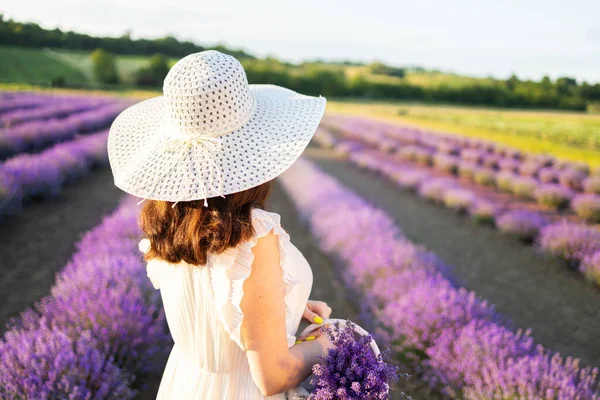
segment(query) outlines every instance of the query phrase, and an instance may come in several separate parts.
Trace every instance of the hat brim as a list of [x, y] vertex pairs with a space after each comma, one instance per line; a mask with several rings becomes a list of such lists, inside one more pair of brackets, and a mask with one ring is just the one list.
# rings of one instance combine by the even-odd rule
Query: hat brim
[[[239, 192], [262, 184], [275, 178], [286, 170], [297, 160], [312, 138], [324, 114], [326, 101], [324, 97], [305, 96], [288, 89], [272, 85], [248, 85], [256, 103], [252, 114], [246, 123], [236, 130], [220, 136], [221, 146], [210, 153], [194, 146], [173, 149], [169, 144], [166, 124], [168, 117], [164, 97], [160, 96], [143, 101], [124, 110], [111, 125], [108, 141], [108, 155], [116, 186], [128, 193], [144, 199], [172, 201], [191, 201]], [[222, 180], [219, 192], [213, 173], [215, 168], [219, 169]]]

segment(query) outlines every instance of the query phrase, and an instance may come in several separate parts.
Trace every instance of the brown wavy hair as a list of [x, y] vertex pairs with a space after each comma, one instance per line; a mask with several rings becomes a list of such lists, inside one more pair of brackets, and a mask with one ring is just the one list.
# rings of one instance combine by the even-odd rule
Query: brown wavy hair
[[140, 226], [144, 234], [151, 241], [151, 247], [144, 257], [147, 260], [158, 258], [172, 263], [176, 263], [182, 260], [192, 265], [204, 265], [207, 261], [207, 255], [211, 253], [221, 253], [230, 247], [234, 247], [252, 237], [254, 233], [251, 214], [253, 208], [263, 208], [271, 190], [272, 183], [270, 181], [253, 188], [221, 197], [209, 198], [207, 207], [204, 206], [204, 200], [179, 202], [172, 208], [173, 202], [150, 200], [146, 201], [141, 211], [140, 220]]

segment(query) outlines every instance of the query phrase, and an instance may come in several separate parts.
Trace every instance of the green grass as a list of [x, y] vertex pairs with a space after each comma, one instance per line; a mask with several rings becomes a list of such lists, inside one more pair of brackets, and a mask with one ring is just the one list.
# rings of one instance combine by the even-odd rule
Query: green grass
[[[73, 51], [58, 49], [35, 49], [0, 46], [0, 82], [29, 83], [44, 85], [50, 84], [51, 80], [62, 75], [68, 83], [94, 85], [93, 66], [91, 58], [91, 52], [83, 51]], [[133, 85], [135, 77], [135, 72], [148, 64], [150, 56], [139, 56], [119, 55], [115, 58], [122, 84]], [[174, 64], [177, 60], [172, 58], [169, 63]]]
[[586, 162], [595, 167], [600, 167], [600, 116], [571, 112], [525, 111], [447, 106], [431, 106], [415, 104], [375, 102], [337, 101], [329, 101], [327, 106], [328, 112], [346, 114], [359, 115], [417, 126], [443, 132], [451, 132], [468, 136], [487, 139], [529, 152], [538, 153], [548, 153], [562, 159]]
[[34, 49], [10, 47], [0, 47], [0, 81], [6, 82], [25, 83], [35, 83], [45, 85], [49, 85], [53, 78], [62, 77], [69, 83], [79, 84], [86, 83], [88, 79], [83, 72], [64, 62], [59, 61], [42, 50], [38, 49]]
[[[56, 49], [52, 50], [46, 50], [47, 53], [56, 59], [69, 65], [81, 71], [87, 78], [89, 82], [94, 82], [93, 73], [93, 66], [91, 58], [91, 52], [81, 52]], [[120, 76], [121, 82], [127, 84], [133, 84], [135, 79], [135, 73], [140, 69], [148, 65], [150, 56], [120, 55], [116, 55], [116, 66]], [[171, 65], [178, 61], [175, 59], [170, 60]]]

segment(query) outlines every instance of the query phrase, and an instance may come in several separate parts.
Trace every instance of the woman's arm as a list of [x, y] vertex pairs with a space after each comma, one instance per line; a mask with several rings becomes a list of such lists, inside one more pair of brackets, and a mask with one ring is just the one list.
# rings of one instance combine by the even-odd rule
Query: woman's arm
[[267, 396], [283, 392], [298, 385], [309, 376], [313, 365], [319, 362], [319, 356], [324, 355], [332, 345], [326, 334], [316, 338], [288, 348], [286, 328], [284, 294], [284, 285], [281, 270], [277, 236], [271, 233], [260, 238], [253, 249], [254, 257], [251, 274], [244, 282], [243, 287], [244, 293], [240, 306], [244, 315], [241, 327], [241, 335], [248, 359], [253, 380], [263, 395]]

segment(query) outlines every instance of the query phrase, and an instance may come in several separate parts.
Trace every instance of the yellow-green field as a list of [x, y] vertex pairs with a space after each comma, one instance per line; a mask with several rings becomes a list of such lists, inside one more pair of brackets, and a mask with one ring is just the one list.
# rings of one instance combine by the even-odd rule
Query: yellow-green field
[[593, 166], [600, 166], [600, 115], [570, 112], [524, 111], [448, 106], [434, 106], [400, 103], [337, 101], [329, 101], [327, 107], [329, 113], [358, 115], [402, 123], [444, 132], [449, 132], [491, 140], [529, 152], [554, 154], [557, 158], [586, 162]]

